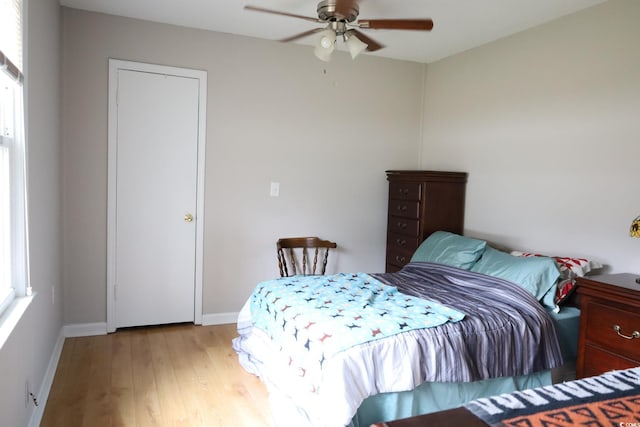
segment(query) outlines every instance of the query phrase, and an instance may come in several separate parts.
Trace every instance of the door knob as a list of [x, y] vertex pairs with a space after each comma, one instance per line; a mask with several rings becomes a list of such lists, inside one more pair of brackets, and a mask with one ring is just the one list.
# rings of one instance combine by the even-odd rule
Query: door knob
[[185, 213], [184, 220], [185, 222], [189, 223], [193, 221], [193, 215], [189, 213], [187, 213], [186, 215]]

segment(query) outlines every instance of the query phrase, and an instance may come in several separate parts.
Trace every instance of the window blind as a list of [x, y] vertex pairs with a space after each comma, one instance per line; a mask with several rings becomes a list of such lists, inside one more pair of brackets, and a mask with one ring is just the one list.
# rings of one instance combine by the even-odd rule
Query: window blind
[[23, 81], [23, 76], [23, 0], [0, 0], [0, 67], [16, 80]]

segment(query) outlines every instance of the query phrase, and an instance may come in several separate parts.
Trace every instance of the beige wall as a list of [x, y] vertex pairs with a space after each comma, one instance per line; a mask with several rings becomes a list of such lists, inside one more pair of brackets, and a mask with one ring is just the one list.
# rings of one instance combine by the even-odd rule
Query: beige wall
[[[62, 310], [61, 199], [60, 170], [61, 137], [60, 39], [61, 29], [61, 17], [58, 0], [32, 0], [27, 2], [26, 26], [27, 30], [27, 55], [25, 59], [25, 103], [27, 120], [28, 170], [30, 221], [31, 281], [35, 295], [32, 302], [5, 343], [0, 350], [0, 426], [19, 427], [28, 425], [31, 420], [39, 419], [43, 406], [37, 408], [31, 404], [25, 405], [25, 382], [29, 383], [30, 390], [42, 401], [43, 383], [52, 379], [46, 375], [56, 344], [61, 344]], [[52, 289], [57, 297], [52, 301]]]
[[[636, 52], [638, 3], [631, 0], [611, 0], [605, 4], [427, 66], [412, 63], [362, 56], [353, 62], [343, 53], [327, 65], [312, 57], [309, 47], [273, 42], [133, 20], [63, 8], [64, 86], [64, 189], [65, 323], [103, 322], [105, 318], [106, 149], [107, 61], [109, 57], [207, 70], [209, 81], [207, 129], [204, 314], [235, 313], [256, 281], [277, 275], [272, 244], [279, 235], [317, 234], [339, 241], [336, 270], [379, 271], [383, 269], [386, 204], [385, 169], [419, 167], [470, 172], [465, 232], [507, 247], [592, 257], [610, 266], [609, 271], [638, 271], [639, 242], [627, 237], [627, 227], [640, 210], [633, 188], [639, 175], [634, 163], [638, 153], [639, 60]], [[269, 181], [281, 182], [281, 197], [269, 198]]]
[[610, 0], [604, 4], [456, 56], [429, 65], [426, 79], [422, 167], [465, 170], [470, 174], [467, 195], [466, 234], [487, 238], [503, 246], [554, 253], [592, 257], [609, 266], [609, 271], [640, 273], [640, 239], [631, 239], [627, 233], [632, 220], [640, 211], [639, 183], [640, 133], [640, 2], [633, 0]]
[[[205, 202], [205, 274], [203, 297], [205, 315], [237, 312], [257, 282], [278, 275], [274, 243], [280, 235], [317, 235], [337, 241], [340, 249], [332, 258], [336, 271], [383, 271], [386, 221], [386, 169], [418, 167], [419, 161], [423, 73], [425, 65], [364, 56], [355, 61], [342, 51], [328, 65], [316, 59], [309, 47], [189, 29], [63, 8], [64, 88], [64, 243], [65, 323], [105, 322], [106, 318], [107, 60], [112, 58], [200, 69], [208, 71], [207, 140]], [[269, 181], [280, 181], [280, 198], [269, 198]]]

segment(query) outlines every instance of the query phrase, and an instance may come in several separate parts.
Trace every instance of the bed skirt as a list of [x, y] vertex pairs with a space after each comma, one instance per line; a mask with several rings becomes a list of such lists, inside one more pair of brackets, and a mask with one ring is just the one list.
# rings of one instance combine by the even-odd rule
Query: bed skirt
[[365, 399], [348, 427], [368, 427], [374, 423], [393, 420], [458, 407], [469, 401], [482, 397], [552, 384], [552, 378], [551, 371], [544, 371], [534, 374], [516, 377], [497, 378], [467, 383], [437, 383], [427, 382], [422, 384], [412, 391], [379, 394]]
[[[460, 406], [471, 400], [483, 397], [551, 384], [551, 370], [518, 377], [509, 377], [492, 379], [468, 383], [424, 383], [412, 391], [379, 394], [368, 398], [361, 405], [348, 427], [368, 427], [373, 423], [409, 417], [456, 407]], [[273, 387], [269, 387], [269, 396], [274, 425], [278, 427], [311, 427], [311, 423], [304, 412], [300, 412], [293, 401]]]

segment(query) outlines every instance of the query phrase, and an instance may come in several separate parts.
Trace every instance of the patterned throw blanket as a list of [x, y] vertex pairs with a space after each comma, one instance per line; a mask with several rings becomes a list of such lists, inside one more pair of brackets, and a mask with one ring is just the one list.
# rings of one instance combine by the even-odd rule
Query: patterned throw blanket
[[255, 325], [265, 331], [276, 344], [285, 352], [291, 366], [298, 369], [299, 375], [310, 381], [315, 392], [320, 381], [322, 367], [327, 359], [339, 352], [360, 344], [417, 329], [429, 328], [449, 322], [456, 322], [464, 319], [464, 314], [438, 303], [400, 293], [395, 286], [386, 285], [365, 273], [343, 273], [330, 276], [299, 276], [280, 278], [258, 284], [250, 299], [251, 314]]
[[640, 367], [626, 370], [611, 372], [599, 376], [486, 398], [477, 399], [464, 406], [487, 424], [496, 427], [567, 427], [583, 425], [588, 426], [640, 426]]

